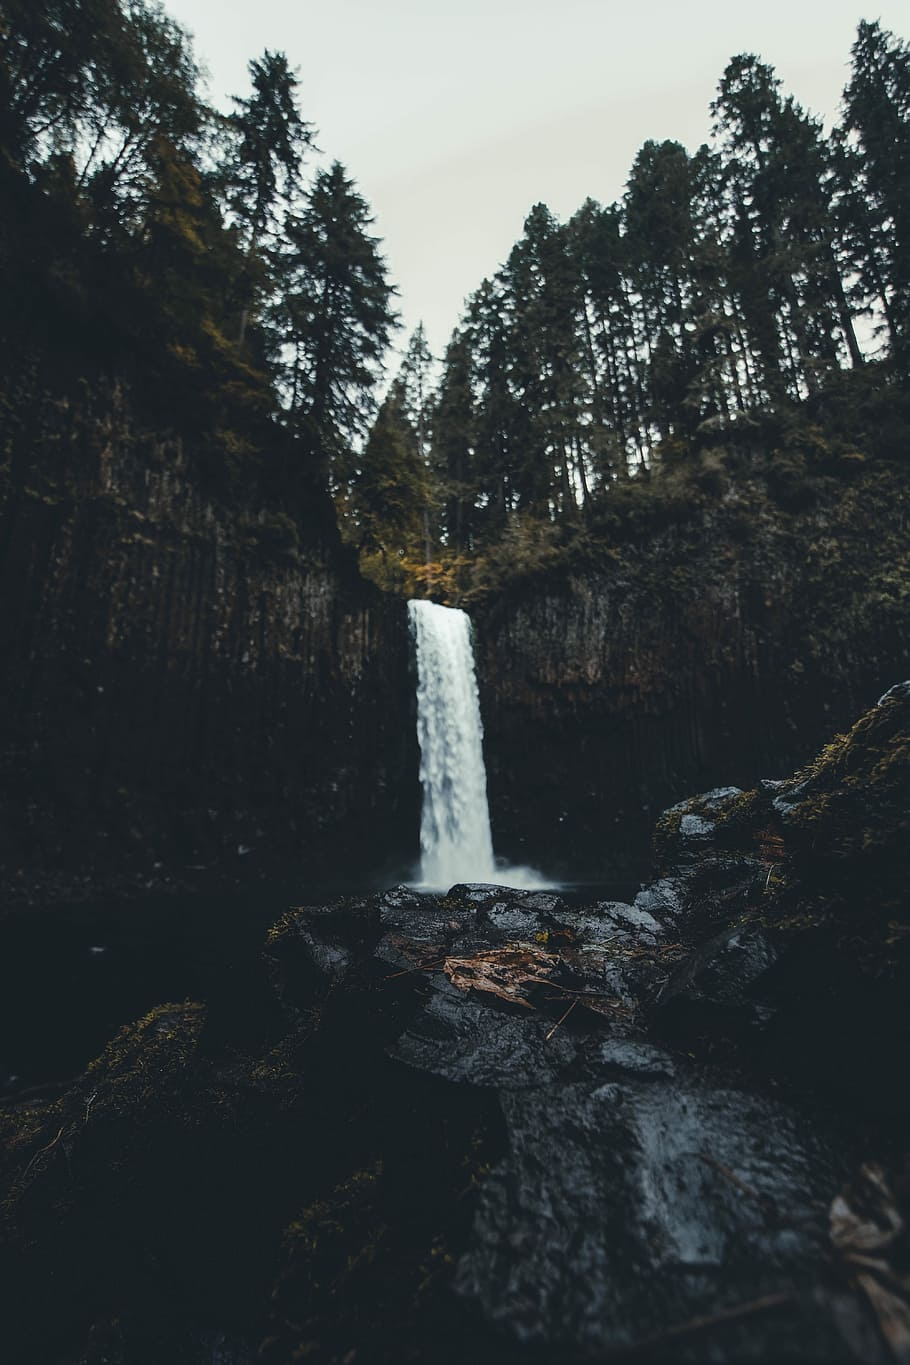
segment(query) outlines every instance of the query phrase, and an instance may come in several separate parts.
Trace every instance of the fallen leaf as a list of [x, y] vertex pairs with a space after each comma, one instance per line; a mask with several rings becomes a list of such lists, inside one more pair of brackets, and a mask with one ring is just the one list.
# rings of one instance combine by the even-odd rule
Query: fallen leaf
[[831, 1241], [840, 1251], [865, 1253], [881, 1250], [891, 1245], [903, 1231], [904, 1224], [884, 1172], [877, 1164], [867, 1163], [862, 1166], [858, 1178], [848, 1187], [839, 1193], [832, 1202], [829, 1215]]
[[447, 957], [443, 964], [444, 971], [454, 986], [463, 991], [477, 990], [491, 993], [502, 999], [532, 1008], [523, 993], [525, 987], [548, 981], [556, 960], [551, 956], [529, 945], [484, 951], [470, 957]]
[[875, 1274], [861, 1273], [857, 1278], [876, 1316], [881, 1331], [896, 1361], [903, 1365], [910, 1365], [910, 1305], [907, 1301], [907, 1289], [905, 1284], [898, 1292], [884, 1286]]
[[910, 1277], [896, 1272], [887, 1260], [887, 1253], [904, 1231], [904, 1221], [897, 1206], [885, 1172], [877, 1164], [865, 1163], [853, 1183], [835, 1197], [830, 1208], [830, 1234], [832, 1243], [850, 1267], [876, 1318], [883, 1337], [895, 1361], [902, 1365], [910, 1365]]

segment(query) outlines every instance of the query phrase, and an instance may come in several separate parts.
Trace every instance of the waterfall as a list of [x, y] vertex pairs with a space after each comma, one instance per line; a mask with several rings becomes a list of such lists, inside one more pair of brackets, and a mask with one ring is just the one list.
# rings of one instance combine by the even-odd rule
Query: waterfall
[[417, 715], [422, 801], [420, 836], [422, 886], [445, 890], [458, 882], [492, 882], [512, 886], [542, 886], [542, 879], [528, 869], [497, 869], [493, 849], [482, 746], [482, 727], [469, 619], [465, 612], [423, 600], [411, 600], [407, 605], [416, 647], [418, 680]]

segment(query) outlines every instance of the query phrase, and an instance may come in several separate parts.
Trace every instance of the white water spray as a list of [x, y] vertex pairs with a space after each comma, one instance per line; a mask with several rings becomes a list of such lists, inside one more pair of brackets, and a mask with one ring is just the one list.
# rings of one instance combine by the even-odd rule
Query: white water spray
[[423, 600], [411, 600], [407, 606], [416, 644], [418, 679], [417, 701], [421, 783], [423, 795], [420, 834], [422, 887], [446, 890], [458, 882], [490, 882], [513, 887], [542, 886], [543, 880], [529, 869], [496, 867], [493, 851], [482, 748], [482, 728], [472, 646], [470, 618], [462, 611]]

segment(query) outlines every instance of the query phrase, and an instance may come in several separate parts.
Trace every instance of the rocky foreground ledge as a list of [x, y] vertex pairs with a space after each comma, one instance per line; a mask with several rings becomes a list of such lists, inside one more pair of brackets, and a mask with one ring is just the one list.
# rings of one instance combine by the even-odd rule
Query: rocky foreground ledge
[[59, 1090], [10, 1102], [0, 1113], [3, 1135], [4, 1358], [72, 1365], [419, 1362], [746, 1361], [890, 1362], [910, 1360], [907, 1049], [910, 993], [910, 684], [899, 685], [801, 774], [751, 790], [717, 789], [665, 812], [654, 835], [660, 875], [631, 902], [577, 906], [556, 895], [463, 885], [438, 898], [399, 888], [377, 896], [291, 910], [270, 932], [262, 961], [261, 995], [243, 1002], [244, 1029], [209, 1002], [165, 1004], [119, 1034], [83, 1075]]

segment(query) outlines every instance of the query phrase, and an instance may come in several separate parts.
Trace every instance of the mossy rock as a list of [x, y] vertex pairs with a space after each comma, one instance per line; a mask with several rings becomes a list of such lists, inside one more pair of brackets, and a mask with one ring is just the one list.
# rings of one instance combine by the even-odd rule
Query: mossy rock
[[[5, 1109], [0, 1120], [9, 1139], [4, 1145], [5, 1206], [8, 1211], [26, 1198], [34, 1187], [55, 1184], [54, 1173], [62, 1164], [71, 1164], [74, 1153], [94, 1145], [97, 1137], [126, 1122], [141, 1127], [147, 1114], [159, 1118], [174, 1096], [178, 1082], [194, 1059], [205, 1020], [205, 1007], [195, 1002], [159, 1005], [138, 1021], [121, 1029], [98, 1057], [60, 1099], [46, 1104]], [[119, 1150], [119, 1137], [113, 1146], [114, 1160]]]
[[910, 881], [910, 684], [896, 687], [858, 721], [848, 734], [836, 737], [792, 782], [791, 795], [798, 798], [787, 812], [787, 837], [796, 871], [823, 890], [864, 903], [874, 903], [899, 922], [910, 923], [910, 900], [906, 891]]

